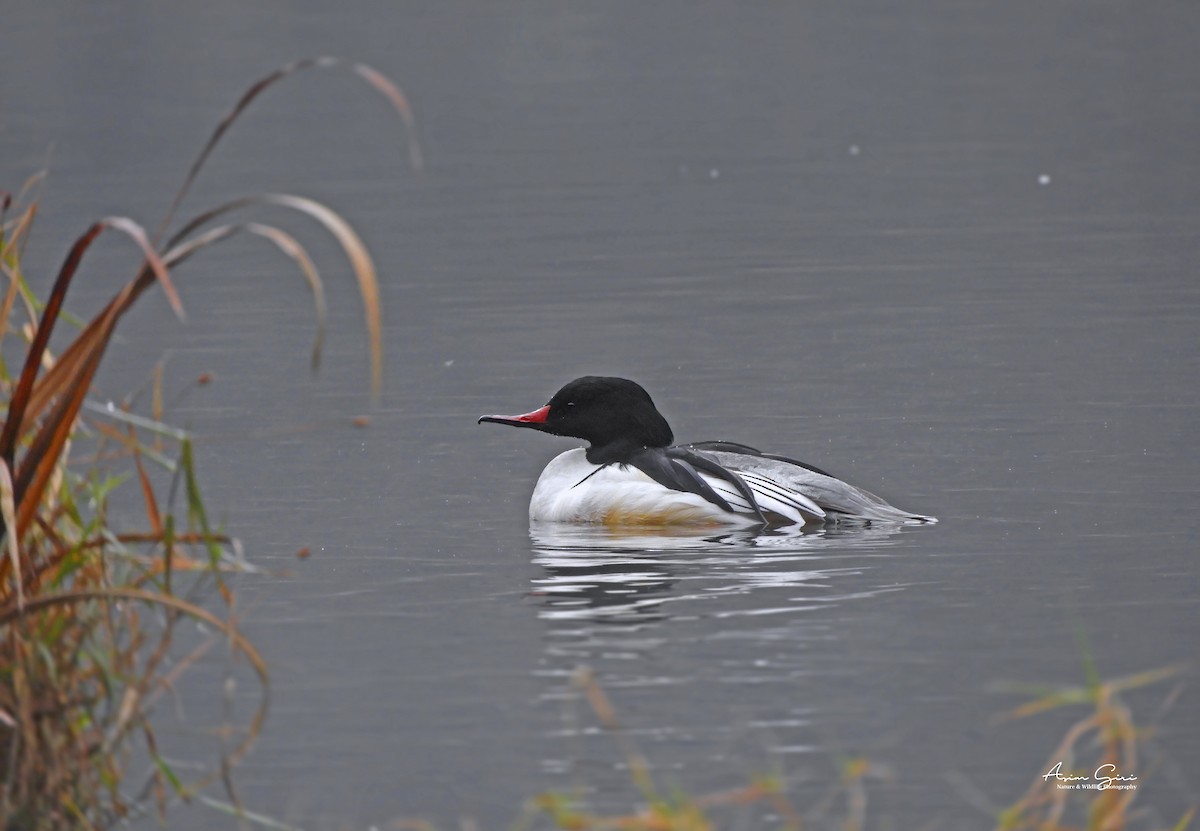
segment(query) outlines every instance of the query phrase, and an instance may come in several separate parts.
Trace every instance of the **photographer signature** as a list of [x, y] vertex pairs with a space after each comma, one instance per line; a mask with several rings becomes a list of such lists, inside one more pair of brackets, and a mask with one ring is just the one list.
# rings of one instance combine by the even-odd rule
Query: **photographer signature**
[[1058, 762], [1048, 773], [1043, 776], [1043, 782], [1053, 778], [1060, 782], [1070, 783], [1085, 782], [1093, 782], [1097, 784], [1089, 786], [1099, 790], [1106, 790], [1119, 783], [1131, 782], [1137, 780], [1137, 775], [1123, 776], [1116, 773], [1116, 766], [1112, 764], [1104, 764], [1097, 768], [1092, 776], [1062, 774], [1063, 762]]

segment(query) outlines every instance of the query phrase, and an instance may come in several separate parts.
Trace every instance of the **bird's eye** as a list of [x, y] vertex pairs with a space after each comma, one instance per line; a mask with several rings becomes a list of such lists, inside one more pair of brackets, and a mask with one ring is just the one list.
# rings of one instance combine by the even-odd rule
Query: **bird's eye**
[[575, 402], [571, 401], [573, 402], [569, 402], [564, 406], [569, 407], [573, 407], [575, 406]]

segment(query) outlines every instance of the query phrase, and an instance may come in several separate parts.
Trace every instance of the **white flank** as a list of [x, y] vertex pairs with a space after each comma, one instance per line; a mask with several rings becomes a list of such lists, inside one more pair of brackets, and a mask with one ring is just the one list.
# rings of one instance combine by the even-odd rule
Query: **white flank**
[[[615, 525], [757, 525], [758, 518], [743, 496], [730, 483], [705, 474], [700, 475], [733, 507], [733, 514], [695, 494], [668, 489], [632, 466], [608, 465], [602, 468], [587, 461], [584, 448], [577, 448], [560, 454], [548, 464], [537, 482], [529, 507], [530, 519], [536, 521], [592, 523]], [[768, 517], [799, 525], [810, 519], [823, 519], [824, 511], [804, 495], [760, 474], [739, 471]]]

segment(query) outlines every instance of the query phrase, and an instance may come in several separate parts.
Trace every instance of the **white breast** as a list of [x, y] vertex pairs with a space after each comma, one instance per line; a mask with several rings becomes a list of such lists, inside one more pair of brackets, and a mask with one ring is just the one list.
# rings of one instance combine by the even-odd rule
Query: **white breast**
[[[533, 492], [529, 509], [530, 519], [536, 521], [598, 523], [613, 525], [727, 525], [743, 526], [758, 523], [757, 517], [746, 502], [729, 483], [704, 475], [705, 479], [729, 502], [737, 513], [731, 513], [695, 494], [668, 489], [632, 466], [609, 465], [601, 467], [587, 461], [583, 448], [565, 451], [550, 462], [542, 473]], [[780, 489], [777, 483], [757, 477], [744, 477], [764, 508], [768, 508], [787, 521], [804, 524], [806, 512], [815, 517], [823, 516], [823, 511], [802, 496], [804, 511], [788, 499], [785, 504], [762, 488]]]

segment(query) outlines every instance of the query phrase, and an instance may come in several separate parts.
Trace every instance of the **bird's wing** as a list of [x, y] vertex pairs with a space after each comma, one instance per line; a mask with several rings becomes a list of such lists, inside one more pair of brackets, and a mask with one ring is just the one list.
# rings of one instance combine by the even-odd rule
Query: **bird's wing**
[[822, 519], [825, 514], [819, 506], [805, 495], [754, 471], [736, 471], [723, 464], [713, 454], [679, 446], [667, 448], [647, 448], [632, 455], [627, 462], [659, 483], [671, 489], [697, 494], [728, 512], [755, 515], [764, 525], [780, 522], [802, 524], [811, 519]]
[[763, 453], [751, 447], [730, 442], [702, 442], [686, 446], [710, 456], [723, 467], [737, 473], [744, 479], [756, 475], [762, 476], [791, 492], [797, 492], [811, 500], [830, 515], [830, 519], [913, 523], [936, 522], [934, 518], [901, 510], [872, 493], [842, 481], [815, 467], [787, 457]]

